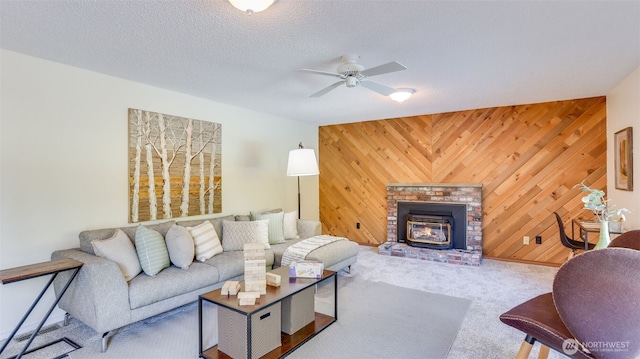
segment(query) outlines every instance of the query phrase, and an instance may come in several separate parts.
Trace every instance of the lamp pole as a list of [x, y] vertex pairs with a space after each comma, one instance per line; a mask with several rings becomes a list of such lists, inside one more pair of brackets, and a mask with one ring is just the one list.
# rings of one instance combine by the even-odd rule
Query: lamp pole
[[301, 219], [301, 199], [300, 182], [300, 176], [297, 176], [298, 195], [298, 219]]

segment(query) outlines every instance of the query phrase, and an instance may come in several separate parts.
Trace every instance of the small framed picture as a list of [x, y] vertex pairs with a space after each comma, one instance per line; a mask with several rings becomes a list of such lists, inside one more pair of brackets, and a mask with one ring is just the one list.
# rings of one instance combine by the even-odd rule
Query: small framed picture
[[633, 150], [632, 127], [628, 127], [615, 133], [614, 138], [614, 152], [615, 180], [615, 188], [620, 190], [633, 191], [633, 156], [632, 158]]

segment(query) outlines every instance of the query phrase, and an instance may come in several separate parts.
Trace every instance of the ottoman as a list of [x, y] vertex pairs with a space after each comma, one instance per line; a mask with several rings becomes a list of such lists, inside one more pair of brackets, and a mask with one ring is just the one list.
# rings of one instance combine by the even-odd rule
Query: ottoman
[[[324, 268], [328, 270], [337, 271], [349, 267], [356, 262], [359, 248], [358, 243], [347, 240], [339, 240], [318, 248], [310, 252], [305, 259], [312, 260], [320, 260], [324, 262]], [[290, 246], [302, 240], [300, 238], [295, 240], [287, 240], [286, 243], [278, 244], [272, 244], [271, 249], [274, 254], [274, 261], [273, 268], [279, 267], [281, 263], [283, 252]]]

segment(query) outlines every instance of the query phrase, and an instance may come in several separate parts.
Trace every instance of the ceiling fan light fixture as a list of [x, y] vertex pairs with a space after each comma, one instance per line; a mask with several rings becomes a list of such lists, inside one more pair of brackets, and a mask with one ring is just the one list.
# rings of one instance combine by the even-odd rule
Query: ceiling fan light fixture
[[254, 13], [260, 12], [265, 10], [273, 4], [276, 0], [228, 0], [233, 6], [242, 11], [246, 12], [250, 15]]
[[401, 89], [396, 89], [396, 91], [388, 96], [395, 101], [401, 103], [408, 99], [415, 93], [414, 89], [405, 88], [399, 88]]

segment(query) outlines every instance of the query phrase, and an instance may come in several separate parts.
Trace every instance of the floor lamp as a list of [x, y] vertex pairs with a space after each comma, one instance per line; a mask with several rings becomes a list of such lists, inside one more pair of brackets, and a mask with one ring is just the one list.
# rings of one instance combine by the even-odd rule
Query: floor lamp
[[318, 175], [319, 171], [314, 149], [305, 149], [300, 141], [298, 149], [291, 150], [289, 154], [287, 170], [287, 176], [297, 176], [298, 192], [298, 217], [301, 218], [300, 183], [300, 176]]

